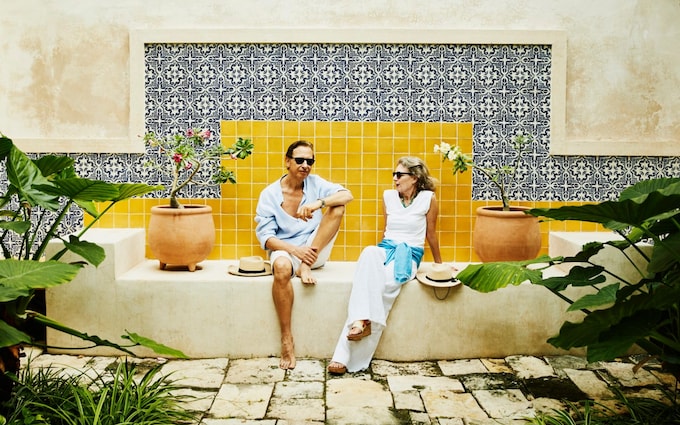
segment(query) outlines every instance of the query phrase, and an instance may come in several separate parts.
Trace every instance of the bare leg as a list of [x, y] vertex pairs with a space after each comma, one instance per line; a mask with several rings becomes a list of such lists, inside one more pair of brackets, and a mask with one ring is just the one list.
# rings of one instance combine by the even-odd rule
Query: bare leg
[[[329, 207], [321, 221], [317, 232], [311, 246], [320, 251], [330, 242], [337, 233], [341, 224], [345, 211], [345, 206], [336, 206], [334, 207]], [[311, 272], [311, 265], [309, 264], [302, 263], [296, 272], [296, 275], [300, 277], [303, 284], [316, 284], [316, 280]]]
[[292, 309], [294, 298], [294, 292], [290, 278], [292, 270], [292, 265], [288, 259], [280, 258], [273, 263], [273, 272], [274, 280], [272, 288], [272, 294], [279, 322], [281, 334], [281, 350], [280, 369], [294, 369], [296, 365], [296, 360], [294, 350], [294, 343], [291, 326]]

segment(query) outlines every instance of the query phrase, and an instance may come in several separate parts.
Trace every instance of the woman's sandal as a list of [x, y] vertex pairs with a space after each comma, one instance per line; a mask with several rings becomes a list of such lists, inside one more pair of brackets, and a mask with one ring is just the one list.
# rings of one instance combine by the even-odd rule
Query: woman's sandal
[[335, 375], [341, 375], [345, 374], [347, 371], [347, 367], [337, 362], [331, 362], [327, 368], [329, 373]]
[[[371, 322], [368, 320], [360, 320], [353, 322], [349, 332], [347, 335], [347, 339], [351, 341], [358, 341], [362, 339], [367, 336], [371, 335]], [[356, 329], [360, 331], [357, 333], [352, 331]]]

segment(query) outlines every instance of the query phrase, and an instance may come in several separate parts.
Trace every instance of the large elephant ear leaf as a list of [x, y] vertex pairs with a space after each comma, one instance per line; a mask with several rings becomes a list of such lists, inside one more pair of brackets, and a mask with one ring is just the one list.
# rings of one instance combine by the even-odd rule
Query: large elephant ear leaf
[[680, 178], [661, 178], [657, 179], [643, 180], [627, 188], [622, 191], [619, 197], [619, 201], [643, 197], [654, 192], [661, 191], [666, 195], [675, 193], [680, 195]]
[[156, 191], [165, 189], [163, 185], [157, 185], [153, 186], [142, 183], [117, 183], [116, 186], [118, 188], [119, 194], [113, 201], [119, 201], [139, 196]]
[[75, 173], [73, 169], [74, 159], [66, 156], [45, 155], [33, 161], [40, 170], [43, 176], [48, 177], [61, 173], [66, 169], [70, 169], [68, 173], [75, 177]]
[[9, 347], [24, 343], [30, 343], [32, 340], [29, 335], [10, 325], [4, 321], [0, 319], [0, 347]]
[[526, 281], [537, 282], [542, 279], [542, 267], [532, 268], [527, 266], [544, 264], [544, 268], [554, 260], [548, 256], [542, 256], [535, 259], [523, 261], [474, 264], [469, 265], [465, 268], [457, 273], [456, 278], [472, 289], [482, 293], [491, 292], [510, 285], [518, 285]]
[[79, 255], [88, 262], [98, 267], [105, 259], [105, 250], [100, 246], [91, 242], [80, 240], [76, 235], [70, 235], [69, 241], [64, 243], [69, 250]]
[[8, 155], [12, 148], [13, 144], [12, 140], [6, 137], [0, 133], [0, 161], [4, 160]]
[[120, 194], [115, 184], [102, 181], [80, 178], [68, 178], [64, 179], [56, 180], [54, 186], [40, 187], [47, 192], [53, 194], [67, 197], [67, 198], [79, 201], [93, 201], [100, 202], [109, 201], [115, 198]]
[[16, 260], [11, 258], [0, 260], [0, 285], [10, 288], [17, 288], [42, 289], [60, 285], [71, 281], [77, 274], [82, 266], [82, 264], [71, 264], [50, 260], [46, 261]]
[[13, 187], [20, 199], [27, 202], [32, 205], [38, 205], [48, 210], [55, 211], [59, 208], [59, 200], [55, 193], [44, 192], [43, 187], [51, 187], [52, 185], [42, 174], [40, 170], [29, 157], [12, 145], [6, 161], [7, 175], [8, 181]]

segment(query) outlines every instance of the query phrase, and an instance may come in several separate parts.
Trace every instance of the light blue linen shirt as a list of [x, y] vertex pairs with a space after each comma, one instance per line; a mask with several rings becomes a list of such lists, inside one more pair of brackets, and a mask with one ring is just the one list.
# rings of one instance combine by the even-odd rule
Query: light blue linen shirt
[[[319, 225], [323, 214], [321, 209], [314, 211], [312, 219], [305, 221], [294, 217], [285, 212], [282, 207], [283, 199], [283, 192], [281, 186], [281, 179], [278, 180], [266, 187], [260, 194], [256, 211], [255, 221], [257, 222], [256, 231], [256, 236], [262, 248], [266, 250], [266, 243], [269, 238], [274, 237], [293, 245], [302, 246]], [[347, 190], [341, 185], [332, 183], [317, 175], [310, 175], [305, 178], [303, 185], [303, 194], [301, 205], [309, 203], [333, 194], [341, 190]]]

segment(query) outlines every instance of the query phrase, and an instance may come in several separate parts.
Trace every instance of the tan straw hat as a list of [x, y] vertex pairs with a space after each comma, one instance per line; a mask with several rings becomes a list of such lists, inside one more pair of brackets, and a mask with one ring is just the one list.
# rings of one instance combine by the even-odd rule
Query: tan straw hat
[[238, 267], [233, 265], [229, 266], [228, 271], [231, 274], [239, 276], [265, 276], [271, 274], [271, 266], [269, 262], [263, 260], [263, 258], [259, 256], [240, 257]]
[[435, 287], [451, 287], [459, 285], [461, 282], [453, 276], [453, 266], [445, 264], [433, 263], [429, 271], [425, 272], [418, 272], [416, 276], [417, 280], [423, 284]]

